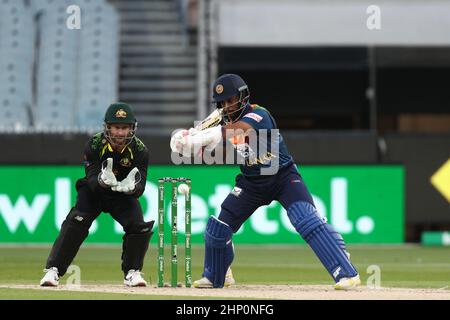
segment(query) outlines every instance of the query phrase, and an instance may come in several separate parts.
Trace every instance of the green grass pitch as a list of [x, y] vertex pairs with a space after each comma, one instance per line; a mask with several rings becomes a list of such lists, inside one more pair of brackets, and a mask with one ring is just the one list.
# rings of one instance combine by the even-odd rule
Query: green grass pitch
[[[415, 245], [389, 246], [390, 245], [374, 246], [353, 245], [349, 247], [353, 262], [359, 271], [363, 286], [372, 274], [367, 272], [369, 266], [374, 265], [379, 266], [381, 273], [381, 287], [432, 288], [450, 288], [450, 248], [438, 247], [423, 247]], [[235, 244], [235, 259], [233, 263], [233, 273], [238, 284], [294, 284], [298, 285], [325, 284], [331, 285], [333, 281], [308, 246], [303, 245], [275, 246], [252, 246]], [[22, 246], [14, 247], [2, 246], [0, 250], [0, 285], [15, 284], [28, 284], [37, 285], [43, 274], [43, 269], [50, 247], [30, 247]], [[82, 246], [73, 263], [81, 268], [81, 284], [121, 284], [123, 277], [120, 267], [121, 248], [117, 246], [108, 247]], [[110, 293], [74, 292], [57, 292], [34, 290], [0, 288], [0, 299], [168, 299], [168, 296], [131, 295]], [[152, 286], [156, 286], [156, 249], [152, 246], [147, 254], [144, 268], [145, 278]], [[194, 246], [192, 250], [192, 260], [193, 280], [198, 279], [202, 273], [204, 246]], [[184, 281], [184, 249], [180, 246], [178, 281]], [[166, 247], [166, 281], [169, 282], [170, 270], [169, 247]], [[65, 284], [69, 274], [61, 279], [60, 283]], [[184, 299], [176, 296], [169, 299]]]

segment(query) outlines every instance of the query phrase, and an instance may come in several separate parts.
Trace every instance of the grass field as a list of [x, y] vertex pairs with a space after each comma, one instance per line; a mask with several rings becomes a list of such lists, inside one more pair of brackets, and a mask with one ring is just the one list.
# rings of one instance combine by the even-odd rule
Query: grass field
[[[363, 286], [371, 275], [367, 270], [369, 266], [375, 265], [381, 269], [381, 287], [414, 288], [430, 288], [447, 290], [450, 294], [450, 248], [427, 248], [413, 245], [395, 246], [356, 246], [349, 246], [353, 262], [359, 270]], [[253, 246], [235, 245], [236, 252], [233, 271], [237, 283], [243, 285], [332, 285], [332, 280], [308, 246]], [[50, 247], [0, 247], [0, 299], [184, 299], [184, 296], [168, 296], [87, 292], [70, 292], [1, 288], [2, 285], [37, 285], [43, 274], [43, 269]], [[122, 274], [120, 268], [121, 247], [91, 247], [82, 247], [73, 264], [79, 266], [81, 273], [81, 285], [109, 284], [117, 286], [122, 284]], [[156, 252], [152, 246], [147, 256], [144, 269], [145, 277], [153, 287], [156, 283]], [[203, 246], [193, 246], [193, 276], [194, 280], [200, 277], [203, 264]], [[184, 281], [183, 254], [179, 258], [179, 281]], [[170, 268], [169, 251], [167, 247], [166, 262], [166, 279], [169, 283]], [[61, 279], [60, 283], [65, 284], [70, 274]]]

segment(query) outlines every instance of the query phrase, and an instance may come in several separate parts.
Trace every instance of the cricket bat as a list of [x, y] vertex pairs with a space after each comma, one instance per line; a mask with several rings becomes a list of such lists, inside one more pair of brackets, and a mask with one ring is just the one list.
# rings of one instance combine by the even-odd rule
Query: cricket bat
[[199, 131], [219, 125], [219, 124], [222, 120], [222, 110], [220, 109], [216, 109], [203, 120], [194, 127], [195, 129]]

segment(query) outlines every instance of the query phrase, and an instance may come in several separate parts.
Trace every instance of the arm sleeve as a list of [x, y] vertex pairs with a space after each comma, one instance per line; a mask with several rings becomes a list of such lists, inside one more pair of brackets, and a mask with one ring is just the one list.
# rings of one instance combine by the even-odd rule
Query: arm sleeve
[[97, 153], [92, 149], [90, 141], [85, 145], [84, 156], [84, 162], [86, 178], [90, 189], [94, 192], [102, 191], [103, 190], [107, 190], [99, 184], [98, 179], [98, 175], [100, 174], [102, 167], [101, 161]]
[[141, 178], [138, 184], [136, 185], [133, 193], [131, 193], [132, 196], [137, 198], [141, 196], [143, 193], [145, 189], [147, 177], [147, 172], [149, 157], [149, 153], [148, 149], [145, 149], [141, 152], [140, 152], [139, 156], [136, 162], [136, 166], [138, 169], [141, 176]]

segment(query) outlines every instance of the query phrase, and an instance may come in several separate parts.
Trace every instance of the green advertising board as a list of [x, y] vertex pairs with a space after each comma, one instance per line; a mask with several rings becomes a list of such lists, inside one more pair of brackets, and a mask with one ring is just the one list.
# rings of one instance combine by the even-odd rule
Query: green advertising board
[[[328, 221], [340, 232], [348, 243], [403, 243], [404, 199], [404, 169], [400, 166], [300, 166], [300, 171], [313, 197], [319, 213], [327, 217]], [[84, 174], [83, 168], [76, 166], [1, 166], [0, 171], [0, 243], [52, 243], [56, 237], [61, 224], [76, 200], [75, 181]], [[230, 166], [150, 166], [146, 190], [140, 199], [146, 220], [157, 220], [157, 179], [161, 177], [189, 177], [192, 181], [192, 243], [203, 243], [203, 234], [209, 215], [219, 215], [221, 203], [234, 187], [235, 176], [239, 173], [238, 167]], [[268, 206], [260, 207], [234, 236], [235, 243], [262, 244], [281, 244], [304, 243], [290, 223], [285, 210], [279, 203], [273, 202]], [[101, 214], [91, 227], [87, 243], [121, 243], [122, 228], [107, 214]], [[184, 205], [183, 196], [179, 195], [178, 205], [180, 237], [184, 231]], [[166, 190], [166, 221], [170, 221], [170, 188]], [[156, 241], [157, 237], [153, 237], [152, 242]], [[165, 229], [169, 236], [169, 228]]]

